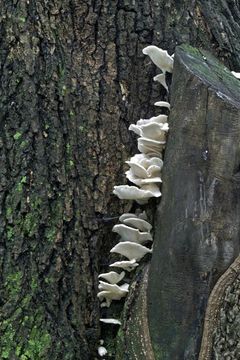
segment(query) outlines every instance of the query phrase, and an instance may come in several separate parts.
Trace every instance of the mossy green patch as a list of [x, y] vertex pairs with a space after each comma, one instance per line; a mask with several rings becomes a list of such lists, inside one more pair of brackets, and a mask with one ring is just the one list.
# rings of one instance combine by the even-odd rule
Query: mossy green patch
[[22, 134], [20, 132], [16, 132], [13, 136], [14, 140], [19, 140], [21, 138]]

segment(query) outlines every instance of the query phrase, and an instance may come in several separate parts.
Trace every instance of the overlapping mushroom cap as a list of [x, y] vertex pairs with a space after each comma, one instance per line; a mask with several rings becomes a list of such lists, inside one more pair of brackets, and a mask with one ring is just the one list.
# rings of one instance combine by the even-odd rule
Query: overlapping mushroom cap
[[157, 47], [158, 46], [151, 45], [146, 47], [142, 50], [143, 54], [148, 55], [152, 61], [157, 67], [161, 69], [163, 73], [167, 72], [172, 73], [173, 67], [173, 57], [169, 55], [167, 51]]
[[140, 261], [147, 253], [151, 253], [153, 251], [152, 250], [140, 244], [139, 244], [132, 242], [127, 241], [125, 242], [120, 242], [109, 251], [112, 253], [117, 253], [126, 257], [130, 260]]

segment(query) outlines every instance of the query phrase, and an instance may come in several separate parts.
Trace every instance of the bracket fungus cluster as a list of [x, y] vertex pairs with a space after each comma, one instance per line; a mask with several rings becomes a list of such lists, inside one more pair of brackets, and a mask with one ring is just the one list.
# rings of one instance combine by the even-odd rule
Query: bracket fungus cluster
[[[161, 114], [147, 119], [141, 119], [135, 124], [130, 125], [129, 130], [139, 136], [138, 141], [138, 149], [140, 153], [136, 154], [127, 161], [129, 168], [126, 172], [126, 178], [134, 185], [122, 185], [114, 186], [114, 193], [119, 199], [128, 200], [134, 200], [140, 205], [145, 205], [151, 197], [157, 198], [161, 196], [160, 187], [161, 181], [161, 172], [163, 165], [162, 154], [165, 147], [168, 128], [168, 115]], [[152, 226], [147, 220], [145, 211], [138, 213], [125, 213], [119, 217], [120, 224], [116, 224], [112, 229], [120, 238], [119, 242], [109, 251], [120, 255], [121, 259], [109, 265], [110, 268], [121, 269], [121, 272], [111, 271], [99, 275], [99, 291], [97, 295], [101, 303], [101, 307], [109, 307], [113, 301], [120, 300], [128, 295], [129, 290], [129, 286], [128, 282], [124, 282], [124, 278], [127, 272], [131, 272], [138, 266], [141, 259], [147, 254], [152, 252], [151, 245], [153, 240], [151, 232]], [[173, 56], [170, 56], [167, 51], [161, 49], [155, 46], [148, 46], [143, 49], [143, 54], [148, 55], [153, 62], [162, 72], [153, 79], [158, 81], [168, 90], [165, 76], [167, 72], [171, 73], [173, 68]], [[99, 320], [106, 324], [122, 325], [120, 320], [109, 318]], [[165, 101], [159, 101], [154, 104], [158, 107], [170, 109], [170, 104]], [[102, 353], [107, 354], [103, 350], [98, 353]]]

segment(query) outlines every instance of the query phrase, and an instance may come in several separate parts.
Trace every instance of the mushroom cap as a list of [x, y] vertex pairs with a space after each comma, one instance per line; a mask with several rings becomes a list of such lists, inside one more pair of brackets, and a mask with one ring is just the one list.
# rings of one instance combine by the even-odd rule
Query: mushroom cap
[[112, 253], [117, 253], [126, 257], [130, 260], [136, 259], [134, 260], [138, 261], [141, 260], [144, 256], [145, 254], [153, 252], [152, 251], [152, 250], [140, 244], [139, 244], [132, 242], [126, 241], [124, 242], [120, 242], [109, 251]]
[[151, 122], [145, 123], [147, 124], [137, 125], [131, 124], [129, 128], [129, 130], [133, 131], [138, 135], [143, 137], [146, 138], [158, 141], [165, 141], [166, 136], [166, 132], [170, 129], [169, 128], [167, 123], [160, 123], [149, 121]]
[[101, 302], [102, 301], [105, 299], [106, 302], [103, 305], [107, 307], [109, 307], [110, 306], [112, 301], [115, 300], [119, 300], [127, 295], [128, 291], [128, 287], [127, 289], [128, 284], [125, 284], [121, 286], [111, 284], [101, 281], [100, 280], [98, 288], [99, 287], [100, 292], [98, 292], [97, 296]]
[[157, 101], [159, 102], [155, 102], [154, 105], [160, 107], [165, 107], [169, 109], [170, 109], [170, 103], [169, 102], [161, 101]]
[[107, 349], [105, 347], [101, 346], [99, 346], [98, 349], [98, 354], [101, 358], [102, 357], [107, 354]]
[[231, 71], [232, 74], [238, 79], [240, 79], [240, 73], [239, 72]]
[[152, 241], [152, 237], [150, 233], [148, 232], [142, 232], [137, 229], [130, 227], [124, 224], [118, 224], [113, 227], [112, 231], [117, 233], [121, 236], [121, 240], [125, 241], [129, 241], [141, 244], [147, 241]]
[[166, 81], [165, 73], [161, 73], [163, 74], [159, 74], [155, 76], [154, 76], [153, 80], [156, 81], [157, 81], [165, 88], [167, 92], [169, 91]]
[[151, 45], [146, 47], [142, 50], [143, 54], [148, 55], [154, 64], [158, 67], [164, 72], [167, 72], [165, 71], [172, 73], [173, 69], [173, 58], [169, 55], [167, 51], [157, 47], [158, 46]]
[[126, 219], [129, 218], [135, 218], [133, 217], [138, 218], [138, 216], [136, 214], [132, 213], [125, 213], [123, 214], [119, 217], [119, 221], [122, 222]]
[[100, 318], [100, 322], [102, 322], [108, 324], [121, 325], [121, 322], [119, 320], [112, 318]]
[[133, 271], [139, 264], [137, 263], [135, 259], [131, 259], [133, 260], [118, 261], [113, 263], [108, 266], [112, 267], [116, 267], [121, 268], [129, 272]]
[[119, 273], [112, 271], [111, 272], [105, 273], [100, 274], [98, 277], [99, 278], [105, 279], [107, 281], [112, 284], [116, 284], [120, 282], [124, 277], [125, 276], [125, 272], [124, 271], [119, 274]]
[[114, 190], [113, 193], [119, 197], [121, 199], [135, 200], [138, 202], [142, 200], [147, 200], [152, 197], [160, 197], [161, 193], [158, 187], [154, 187], [155, 184], [149, 184], [151, 185], [146, 185], [142, 187], [142, 189], [137, 188], [139, 187], [134, 186], [124, 185], [114, 186]]
[[158, 124], [162, 123], [166, 123], [168, 119], [168, 116], [164, 114], [160, 114], [160, 115], [153, 117], [152, 117], [148, 119], [141, 119], [137, 121], [137, 125], [143, 125], [147, 124], [151, 122], [160, 123]]
[[162, 181], [160, 177], [161, 176], [150, 178], [152, 177], [145, 178], [141, 179], [143, 178], [136, 177], [132, 170], [132, 169], [129, 170], [125, 172], [125, 173], [128, 180], [135, 184], [139, 186], [141, 186], [152, 183], [161, 183]]
[[152, 227], [152, 225], [146, 221], [142, 219], [136, 218], [128, 218], [124, 220], [123, 219], [123, 223], [129, 226], [131, 226], [140, 230], [140, 231], [147, 232], [151, 231]]
[[156, 153], [160, 153], [160, 155], [165, 147], [166, 141], [162, 141], [150, 140], [151, 139], [141, 137], [141, 138], [138, 139], [138, 150], [146, 154], [148, 154], [149, 152]]
[[163, 161], [157, 157], [150, 157], [145, 154], [135, 154], [129, 161], [125, 161], [130, 167], [133, 173], [136, 177], [143, 178], [147, 178], [155, 176], [160, 176], [160, 172], [162, 168], [163, 164]]

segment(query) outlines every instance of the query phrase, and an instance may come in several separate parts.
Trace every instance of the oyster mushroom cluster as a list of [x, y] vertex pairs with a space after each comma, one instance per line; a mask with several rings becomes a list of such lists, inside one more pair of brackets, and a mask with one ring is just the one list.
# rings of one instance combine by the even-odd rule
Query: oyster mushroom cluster
[[[133, 185], [122, 185], [114, 186], [113, 193], [121, 199], [126, 200], [134, 200], [140, 205], [145, 205], [151, 197], [161, 197], [160, 187], [161, 183], [161, 172], [163, 165], [162, 155], [166, 142], [166, 137], [168, 130], [168, 116], [161, 114], [147, 119], [141, 119], [135, 124], [130, 125], [129, 130], [134, 132], [138, 137], [138, 149], [140, 153], [136, 154], [127, 161], [129, 168], [125, 173], [127, 178]], [[101, 303], [101, 307], [109, 307], [113, 301], [120, 300], [128, 295], [129, 289], [129, 284], [123, 280], [127, 272], [130, 272], [134, 270], [145, 255], [152, 252], [151, 245], [153, 240], [151, 232], [152, 226], [147, 220], [145, 211], [138, 213], [125, 213], [119, 217], [119, 223], [113, 227], [112, 231], [118, 234], [119, 242], [109, 251], [120, 255], [121, 259], [109, 265], [111, 271], [99, 275], [99, 291], [97, 295]], [[165, 88], [168, 92], [165, 76], [167, 72], [171, 73], [173, 68], [173, 56], [170, 56], [166, 51], [154, 46], [148, 46], [143, 49], [143, 54], [148, 55], [155, 65], [161, 69], [162, 73], [154, 77], [154, 81], [159, 81]], [[120, 321], [112, 318], [99, 319], [100, 321], [107, 324], [121, 325]], [[154, 106], [170, 109], [170, 104], [165, 101], [157, 101]]]

